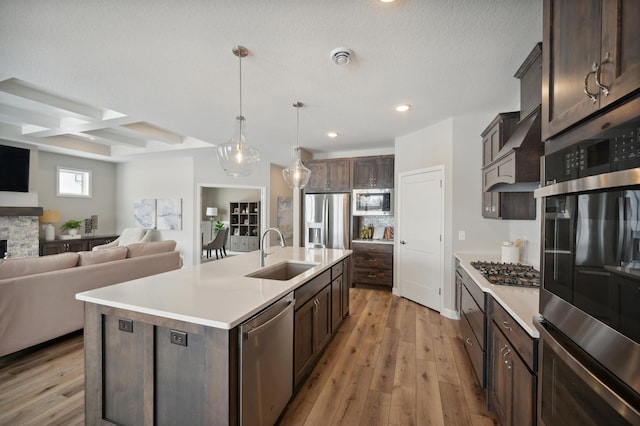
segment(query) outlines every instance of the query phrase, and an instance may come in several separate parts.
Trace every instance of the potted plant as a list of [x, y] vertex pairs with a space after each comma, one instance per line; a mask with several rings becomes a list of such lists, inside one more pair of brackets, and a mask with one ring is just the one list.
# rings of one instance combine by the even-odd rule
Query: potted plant
[[218, 220], [214, 226], [214, 234], [218, 235], [217, 234], [220, 230], [224, 228], [224, 226], [225, 226], [223, 222]]
[[79, 229], [80, 229], [83, 222], [82, 220], [74, 220], [72, 219], [67, 221], [62, 225], [60, 229], [63, 231], [68, 231], [69, 236], [70, 235], [75, 235], [77, 234]]

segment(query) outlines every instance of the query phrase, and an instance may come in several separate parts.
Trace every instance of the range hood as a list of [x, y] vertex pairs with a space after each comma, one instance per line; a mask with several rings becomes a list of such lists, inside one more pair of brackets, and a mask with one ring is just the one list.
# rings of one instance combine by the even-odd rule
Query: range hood
[[497, 154], [492, 162], [482, 168], [483, 176], [483, 192], [531, 192], [539, 187], [540, 175], [540, 158], [544, 153], [544, 147], [541, 140], [541, 109], [539, 105], [527, 116], [519, 121], [510, 137]]

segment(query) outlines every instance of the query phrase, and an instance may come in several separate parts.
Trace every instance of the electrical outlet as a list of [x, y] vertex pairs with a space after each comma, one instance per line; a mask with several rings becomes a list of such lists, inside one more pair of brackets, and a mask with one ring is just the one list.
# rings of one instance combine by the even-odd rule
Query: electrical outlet
[[120, 331], [129, 332], [129, 333], [133, 333], [133, 321], [128, 319], [118, 319], [118, 327]]
[[187, 346], [187, 333], [185, 332], [175, 330], [171, 330], [170, 333], [170, 337], [171, 343], [178, 345], [185, 346]]
[[462, 230], [458, 232], [458, 238], [461, 242], [462, 241], [466, 240], [466, 232]]

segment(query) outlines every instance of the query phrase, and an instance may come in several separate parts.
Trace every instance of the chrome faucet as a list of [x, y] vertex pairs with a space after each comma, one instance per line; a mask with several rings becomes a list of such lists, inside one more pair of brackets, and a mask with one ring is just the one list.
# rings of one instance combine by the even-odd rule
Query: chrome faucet
[[265, 257], [272, 253], [266, 253], [264, 249], [264, 237], [267, 235], [268, 231], [275, 231], [279, 235], [280, 243], [281, 247], [285, 247], [286, 245], [284, 236], [280, 230], [276, 228], [271, 227], [266, 229], [262, 234], [260, 243], [259, 258], [260, 263], [259, 264], [260, 268], [265, 266]]

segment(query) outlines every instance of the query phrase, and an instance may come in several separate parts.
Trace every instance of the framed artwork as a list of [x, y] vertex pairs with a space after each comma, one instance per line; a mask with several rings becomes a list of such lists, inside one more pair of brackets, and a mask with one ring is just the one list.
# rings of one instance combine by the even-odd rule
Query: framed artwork
[[277, 197], [277, 226], [283, 234], [288, 245], [291, 245], [293, 241], [293, 197]]
[[161, 230], [182, 230], [182, 199], [157, 199], [156, 214], [156, 229]]
[[136, 225], [141, 227], [145, 229], [154, 229], [156, 226], [156, 199], [139, 199], [134, 201], [134, 216]]

